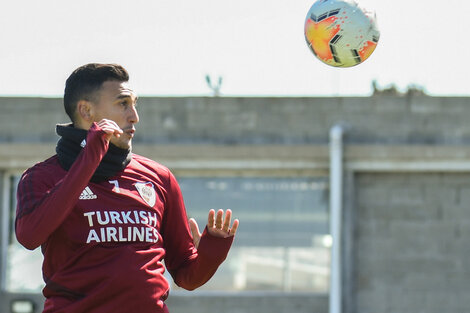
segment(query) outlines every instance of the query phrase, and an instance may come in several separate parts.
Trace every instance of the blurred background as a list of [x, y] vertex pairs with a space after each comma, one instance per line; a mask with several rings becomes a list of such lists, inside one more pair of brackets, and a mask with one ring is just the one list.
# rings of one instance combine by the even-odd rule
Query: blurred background
[[316, 59], [306, 45], [303, 32], [305, 17], [313, 1], [258, 0], [209, 1], [25, 1], [5, 2], [0, 13], [0, 109], [0, 313], [42, 312], [41, 251], [27, 251], [17, 243], [14, 234], [15, 195], [18, 180], [23, 170], [55, 153], [55, 124], [68, 122], [61, 100], [66, 79], [76, 67], [91, 62], [119, 63], [128, 69], [133, 87], [139, 95], [139, 120], [133, 150], [168, 166], [179, 180], [189, 215], [203, 225], [208, 208], [230, 208], [242, 222], [229, 257], [209, 283], [196, 291], [186, 292], [173, 285], [168, 303], [171, 313], [225, 311], [229, 313], [298, 312], [362, 313], [375, 312], [470, 312], [470, 272], [470, 196], [470, 106], [465, 57], [470, 45], [464, 35], [470, 24], [466, 14], [470, 6], [463, 1], [411, 1], [361, 0], [361, 6], [376, 12], [381, 37], [375, 53], [361, 65], [344, 69], [329, 67]]
[[419, 85], [432, 95], [468, 95], [466, 80], [467, 67], [464, 56], [470, 45], [462, 36], [469, 27], [470, 22], [467, 17], [468, 3], [456, 0], [450, 0], [445, 3], [435, 0], [396, 1], [376, 0], [359, 0], [361, 6], [376, 13], [381, 34], [380, 43], [371, 58], [361, 66], [347, 69], [337, 69], [326, 66], [317, 61], [306, 46], [303, 31], [306, 15], [314, 0], [287, 1], [283, 0], [191, 1], [102, 0], [66, 1], [55, 0], [35, 1], [20, 0], [5, 2], [0, 13], [0, 39], [3, 48], [0, 52], [0, 65], [3, 74], [0, 78], [0, 95], [39, 95], [62, 96], [65, 79], [76, 67], [91, 62], [118, 62], [129, 70], [134, 88], [142, 95], [210, 95], [204, 78], [208, 73], [215, 82], [217, 77], [223, 77], [221, 93], [228, 96], [253, 95], [308, 95], [371, 95], [371, 80], [376, 80], [381, 87], [395, 86], [403, 92], [409, 85]]

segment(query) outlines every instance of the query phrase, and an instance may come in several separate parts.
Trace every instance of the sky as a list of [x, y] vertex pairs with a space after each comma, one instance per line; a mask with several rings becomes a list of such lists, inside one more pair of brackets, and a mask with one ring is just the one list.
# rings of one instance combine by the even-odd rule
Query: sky
[[368, 60], [353, 68], [335, 68], [324, 64], [317, 60], [306, 45], [303, 31], [306, 14], [314, 1], [310, 0], [102, 0], [65, 0], [18, 0], [12, 1], [0, 0], [2, 4], [0, 12], [0, 96], [62, 96], [65, 80], [75, 68], [86, 63], [95, 62], [120, 63], [130, 72], [130, 83], [140, 96], [210, 96], [212, 92], [204, 79], [207, 74], [215, 80], [222, 76], [221, 96], [369, 96], [373, 79], [381, 89], [395, 86], [402, 92], [413, 84], [432, 96], [466, 96], [470, 94], [467, 80], [469, 65], [466, 59], [470, 50], [470, 41], [466, 32], [470, 30], [469, 2], [460, 0], [358, 0], [360, 5], [371, 11], [375, 11], [381, 35], [377, 48]]

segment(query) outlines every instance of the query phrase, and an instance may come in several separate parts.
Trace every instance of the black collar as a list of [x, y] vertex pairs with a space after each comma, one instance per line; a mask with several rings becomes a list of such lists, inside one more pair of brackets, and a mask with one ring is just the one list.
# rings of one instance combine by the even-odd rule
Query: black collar
[[[61, 166], [68, 171], [78, 156], [86, 142], [87, 130], [76, 128], [71, 124], [58, 124], [56, 127], [57, 134], [61, 137], [57, 143], [56, 152]], [[100, 182], [112, 177], [123, 170], [129, 163], [131, 161], [132, 155], [131, 149], [122, 149], [110, 143], [109, 148], [107, 152], [100, 163], [91, 180], [93, 182]]]

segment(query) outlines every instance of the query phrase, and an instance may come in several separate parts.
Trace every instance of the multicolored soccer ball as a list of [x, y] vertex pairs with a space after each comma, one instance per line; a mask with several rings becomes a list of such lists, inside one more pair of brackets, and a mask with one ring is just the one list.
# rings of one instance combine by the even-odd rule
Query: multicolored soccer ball
[[363, 62], [372, 54], [376, 47], [379, 40], [380, 34], [379, 30], [377, 26], [375, 13], [367, 11], [359, 6], [357, 2], [353, 0], [317, 0], [311, 7], [307, 15], [305, 22], [304, 33], [307, 44], [316, 57], [323, 62], [329, 65], [337, 67], [351, 67], [359, 64]]

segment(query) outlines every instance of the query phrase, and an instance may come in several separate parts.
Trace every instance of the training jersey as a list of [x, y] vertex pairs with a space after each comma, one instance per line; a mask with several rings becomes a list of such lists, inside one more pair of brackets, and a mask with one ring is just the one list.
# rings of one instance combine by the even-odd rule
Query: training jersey
[[35, 165], [23, 174], [18, 187], [18, 201], [16, 223], [17, 240], [28, 249], [34, 249], [40, 246], [44, 257], [43, 266], [43, 276], [46, 284], [43, 293], [46, 298], [43, 312], [91, 313], [122, 312], [156, 313], [169, 311], [164, 303], [169, 291], [169, 283], [164, 277], [164, 263], [177, 285], [189, 290], [199, 287], [213, 275], [228, 253], [233, 237], [224, 238], [212, 237], [205, 228], [197, 250], [195, 248], [189, 228], [182, 195], [176, 179], [167, 168], [147, 158], [134, 154], [131, 161], [123, 171], [105, 181], [93, 183], [90, 179], [106, 152], [109, 144], [104, 138], [104, 132], [95, 123], [88, 133], [85, 146], [70, 169], [66, 171], [60, 166], [57, 155]]

